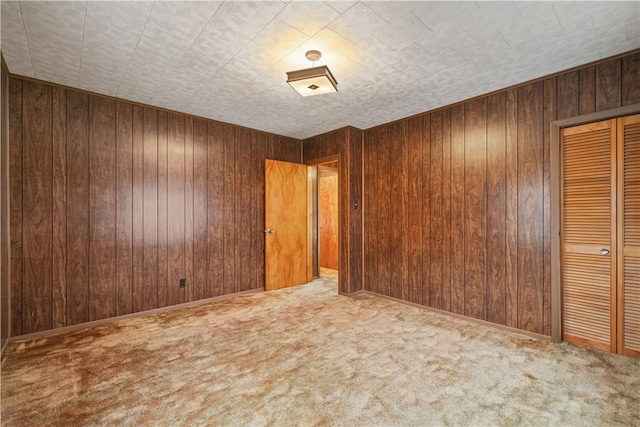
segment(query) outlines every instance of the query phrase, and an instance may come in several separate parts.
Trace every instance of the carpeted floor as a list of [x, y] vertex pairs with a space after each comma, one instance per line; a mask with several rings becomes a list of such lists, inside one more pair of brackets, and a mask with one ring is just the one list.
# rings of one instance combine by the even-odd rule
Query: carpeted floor
[[316, 425], [362, 426], [405, 425], [512, 425], [631, 426], [640, 424], [640, 360], [566, 344], [551, 344], [368, 295], [351, 298], [338, 295], [335, 274], [309, 284], [267, 293], [255, 293], [162, 314], [151, 315], [28, 342], [9, 344], [2, 361], [2, 425], [221, 425], [236, 426], [259, 425], [279, 426]]

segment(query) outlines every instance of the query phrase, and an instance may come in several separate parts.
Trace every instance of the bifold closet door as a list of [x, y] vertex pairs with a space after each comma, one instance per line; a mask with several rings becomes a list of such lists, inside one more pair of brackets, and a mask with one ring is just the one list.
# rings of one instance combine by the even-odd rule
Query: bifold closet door
[[631, 356], [640, 357], [640, 115], [636, 115], [618, 119], [618, 185], [620, 189], [618, 201], [618, 254], [618, 310], [620, 314], [618, 322], [618, 352]]
[[562, 178], [562, 282], [563, 304], [563, 336], [565, 340], [615, 352], [616, 348], [616, 259], [617, 246], [616, 241], [616, 119], [563, 129], [561, 138]]

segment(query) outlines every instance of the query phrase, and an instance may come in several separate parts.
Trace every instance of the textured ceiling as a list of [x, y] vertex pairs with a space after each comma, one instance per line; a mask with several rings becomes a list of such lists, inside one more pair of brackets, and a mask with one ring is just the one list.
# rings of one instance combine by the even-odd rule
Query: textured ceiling
[[[302, 139], [347, 125], [364, 129], [640, 47], [640, 2], [498, 2], [342, 1], [108, 2], [84, 1], [64, 2], [2, 1], [2, 52], [11, 73]], [[339, 93], [303, 98], [287, 85], [285, 72], [311, 66], [303, 54], [312, 48], [324, 52], [317, 65], [328, 65], [338, 81]]]

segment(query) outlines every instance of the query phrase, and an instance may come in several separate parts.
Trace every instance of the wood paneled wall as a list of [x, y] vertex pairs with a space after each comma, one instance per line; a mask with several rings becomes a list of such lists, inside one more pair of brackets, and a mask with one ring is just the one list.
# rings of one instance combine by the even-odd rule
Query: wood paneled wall
[[[300, 162], [301, 141], [234, 126], [12, 77], [9, 86], [10, 126], [11, 298], [13, 336], [264, 287], [264, 159]], [[179, 288], [179, 278], [186, 278], [186, 288]]]
[[8, 130], [9, 117], [8, 114], [8, 79], [4, 69], [4, 61], [3, 61], [0, 79], [0, 119], [1, 123], [0, 148], [0, 348], [3, 349], [9, 337], [9, 323], [10, 317], [9, 294], [9, 285], [10, 281], [9, 274], [9, 199]]
[[[362, 290], [362, 145], [363, 131], [354, 128], [348, 127], [303, 140], [303, 162], [312, 163], [317, 160], [333, 156], [339, 156], [339, 196], [340, 234], [339, 249], [340, 253], [339, 268], [339, 285], [341, 293], [349, 294]], [[358, 204], [356, 209], [354, 202]]]
[[364, 289], [411, 302], [547, 336], [551, 335], [550, 310], [550, 123], [555, 120], [614, 108], [640, 102], [640, 53], [630, 55], [506, 90], [365, 131], [364, 138]]

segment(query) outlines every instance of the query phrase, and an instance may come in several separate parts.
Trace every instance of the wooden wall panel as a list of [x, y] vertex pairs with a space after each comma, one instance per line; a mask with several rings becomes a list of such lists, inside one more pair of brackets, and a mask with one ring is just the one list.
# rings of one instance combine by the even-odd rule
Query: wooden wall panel
[[[640, 72], [640, 54], [636, 53], [501, 91], [456, 105], [366, 130], [363, 155], [365, 161], [363, 190], [365, 195], [363, 276], [365, 289], [416, 303], [416, 294], [422, 292], [420, 300], [424, 305], [547, 336], [551, 335], [550, 252], [550, 123], [555, 120], [628, 105], [639, 101], [638, 76]], [[407, 187], [401, 186], [403, 174], [396, 171], [399, 165], [409, 170], [416, 168], [405, 161], [399, 162], [396, 153], [389, 154], [389, 147], [418, 157], [421, 195], [419, 204], [407, 197], [406, 216], [398, 216], [395, 205], [405, 203], [404, 192], [415, 194], [410, 171]], [[393, 227], [414, 227], [418, 217], [419, 230], [400, 232], [384, 229], [390, 215], [393, 219]], [[407, 259], [412, 271], [404, 275], [394, 270], [398, 259]], [[416, 255], [405, 235], [421, 235], [422, 243]], [[422, 138], [411, 136], [409, 131], [418, 123], [423, 123]], [[421, 258], [422, 270], [416, 285], [414, 262]], [[389, 249], [393, 260], [390, 281], [385, 260], [389, 259]], [[408, 130], [401, 136], [394, 130], [400, 122]]]
[[10, 186], [9, 181], [9, 145], [8, 136], [9, 120], [8, 99], [9, 87], [8, 78], [3, 67], [0, 71], [0, 115], [0, 160], [0, 349], [3, 349], [10, 336], [10, 318], [11, 314], [10, 303], [10, 258], [9, 254], [10, 242], [10, 224], [9, 211], [10, 207], [9, 190]]
[[89, 186], [89, 289], [89, 320], [96, 320], [116, 316], [116, 270], [114, 261], [116, 257], [116, 241], [115, 237], [116, 225], [116, 150], [115, 127], [115, 101], [98, 97], [91, 97], [90, 102], [89, 124], [90, 129], [89, 148], [90, 181]]
[[116, 102], [116, 164], [116, 262], [117, 277], [116, 290], [116, 315], [123, 315], [132, 312], [133, 272], [133, 172], [132, 166], [133, 154], [133, 120], [131, 104], [123, 102]]
[[487, 275], [486, 230], [486, 161], [487, 157], [486, 126], [486, 97], [469, 103], [465, 113], [465, 257], [465, 314], [470, 317], [486, 319], [486, 298], [487, 292], [486, 279]]
[[[252, 243], [263, 240], [264, 172], [251, 166], [263, 165], [266, 157], [289, 161], [301, 161], [301, 141], [143, 106], [13, 77], [9, 78], [9, 193], [11, 270], [11, 337], [245, 290], [264, 287], [264, 247]], [[179, 278], [187, 278], [186, 288], [179, 288]]]
[[[67, 94], [67, 231], [67, 267], [66, 271], [67, 287], [67, 325], [71, 325], [89, 321], [89, 181], [89, 95], [69, 90]], [[23, 329], [20, 333], [29, 333]]]
[[389, 147], [389, 169], [390, 173], [389, 190], [389, 203], [389, 280], [390, 286], [389, 295], [396, 298], [406, 298], [406, 282], [404, 276], [406, 269], [404, 251], [405, 228], [404, 207], [406, 203], [406, 195], [404, 185], [406, 171], [403, 153], [406, 144], [402, 132], [402, 123], [398, 123], [389, 128], [389, 141], [395, 141], [394, 145]]
[[344, 286], [344, 292], [352, 293], [362, 290], [362, 283], [363, 265], [362, 261], [363, 253], [363, 237], [362, 233], [363, 221], [362, 209], [363, 205], [363, 190], [362, 186], [363, 166], [363, 133], [360, 129], [349, 128], [348, 133], [348, 143], [349, 147], [348, 154], [348, 167], [343, 168], [346, 172], [348, 183], [348, 196], [343, 196], [343, 200], [347, 199], [347, 209], [349, 210], [348, 223], [348, 228], [349, 232], [348, 236], [348, 286]]
[[421, 214], [422, 210], [422, 146], [423, 132], [422, 117], [409, 119], [405, 124], [405, 134], [407, 157], [407, 181], [408, 179], [406, 214], [408, 225], [406, 243], [407, 265], [407, 300], [414, 303], [422, 303], [422, 224], [423, 218]]

